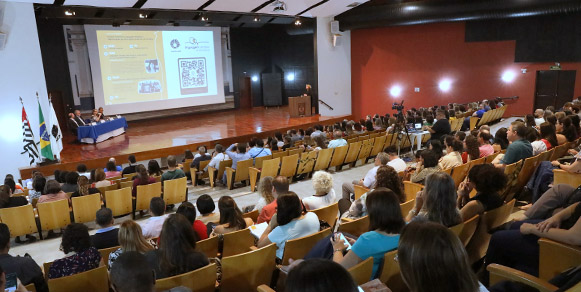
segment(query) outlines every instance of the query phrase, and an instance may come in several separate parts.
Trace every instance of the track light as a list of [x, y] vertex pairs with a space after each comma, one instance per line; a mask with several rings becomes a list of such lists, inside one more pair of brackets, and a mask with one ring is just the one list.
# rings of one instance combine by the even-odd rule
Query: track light
[[260, 17], [256, 16], [255, 16], [253, 20], [255, 22], [260, 22]]
[[298, 18], [297, 18], [294, 23], [294, 25], [298, 26], [302, 25], [302, 23], [300, 19]]
[[148, 18], [148, 16], [149, 15], [140, 13], [139, 16], [139, 18], [144, 19]]
[[204, 22], [209, 20], [208, 16], [202, 14], [201, 19], [200, 17], [201, 21], [205, 21]]
[[67, 16], [72, 16], [76, 15], [75, 11], [68, 9], [70, 10], [65, 10], [64, 14]]

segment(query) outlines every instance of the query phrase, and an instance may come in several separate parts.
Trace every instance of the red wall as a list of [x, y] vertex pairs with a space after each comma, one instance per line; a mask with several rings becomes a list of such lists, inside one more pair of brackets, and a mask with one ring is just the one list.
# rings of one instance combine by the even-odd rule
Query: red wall
[[[549, 70], [554, 63], [514, 63], [515, 41], [481, 42], [465, 43], [465, 23], [443, 23], [424, 25], [356, 30], [351, 32], [352, 98], [353, 115], [357, 118], [370, 114], [392, 112], [391, 104], [405, 99], [405, 108], [439, 105], [455, 102], [463, 103], [490, 98], [496, 96], [506, 97], [516, 95], [520, 97], [517, 101], [508, 102], [509, 106], [505, 115], [524, 115], [533, 111], [536, 70]], [[452, 79], [452, 88], [447, 92], [440, 92], [438, 84], [442, 78]], [[506, 83], [501, 80], [501, 75], [506, 70], [512, 70], [517, 74], [512, 83]], [[581, 70], [581, 63], [561, 63], [563, 70]], [[397, 98], [390, 96], [389, 89], [396, 84], [403, 88], [401, 95]], [[578, 72], [576, 80], [575, 97], [581, 95], [581, 77]], [[525, 75], [520, 72], [522, 68], [529, 70]], [[421, 88], [419, 93], [414, 92], [415, 87]]]

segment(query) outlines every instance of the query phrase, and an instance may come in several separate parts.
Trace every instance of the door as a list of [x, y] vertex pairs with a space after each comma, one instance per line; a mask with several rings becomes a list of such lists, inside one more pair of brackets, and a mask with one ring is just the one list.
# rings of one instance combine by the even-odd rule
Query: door
[[534, 109], [546, 109], [547, 106], [552, 106], [558, 109], [562, 107], [564, 103], [573, 100], [575, 81], [576, 75], [576, 71], [572, 70], [567, 70], [563, 71], [559, 70], [551, 70], [549, 71], [537, 71]]

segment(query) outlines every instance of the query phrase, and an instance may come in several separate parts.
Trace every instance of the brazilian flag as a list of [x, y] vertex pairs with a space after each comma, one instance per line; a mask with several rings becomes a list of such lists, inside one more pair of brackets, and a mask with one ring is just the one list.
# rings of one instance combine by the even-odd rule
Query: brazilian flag
[[39, 104], [39, 113], [40, 135], [40, 139], [41, 155], [47, 159], [52, 160], [54, 160], [54, 158], [51, 147], [50, 142], [50, 137], [45, 123], [43, 114], [42, 109], [40, 103]]

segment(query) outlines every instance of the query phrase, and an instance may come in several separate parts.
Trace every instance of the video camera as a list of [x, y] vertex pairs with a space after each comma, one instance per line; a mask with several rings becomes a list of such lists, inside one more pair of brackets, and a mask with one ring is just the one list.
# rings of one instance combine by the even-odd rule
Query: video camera
[[392, 110], [397, 110], [399, 112], [403, 111], [404, 107], [403, 105], [404, 101], [402, 99], [401, 103], [394, 102], [392, 105]]

